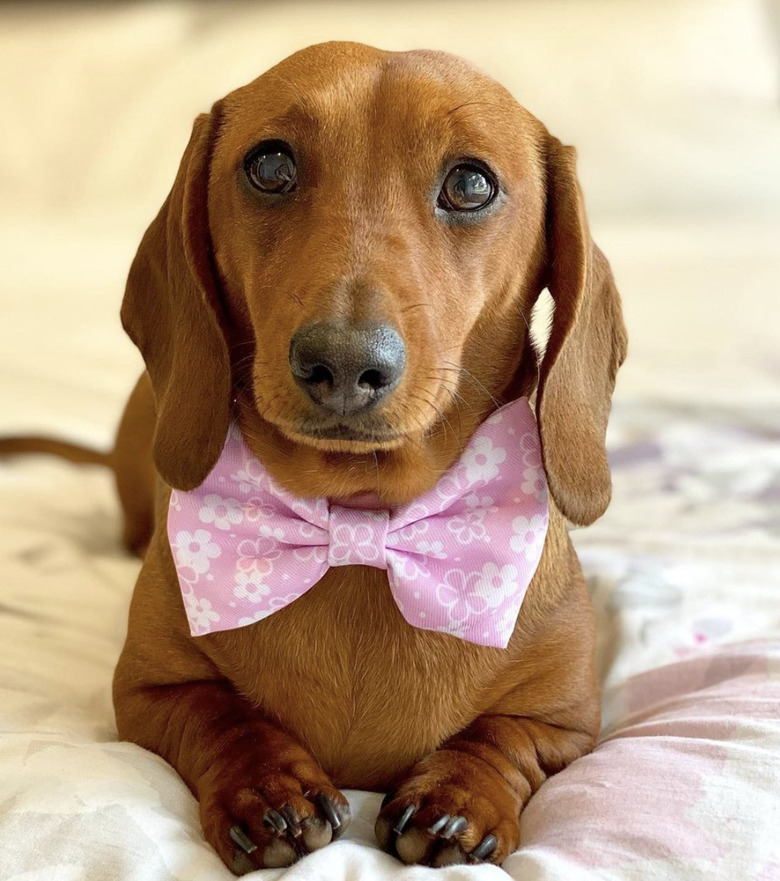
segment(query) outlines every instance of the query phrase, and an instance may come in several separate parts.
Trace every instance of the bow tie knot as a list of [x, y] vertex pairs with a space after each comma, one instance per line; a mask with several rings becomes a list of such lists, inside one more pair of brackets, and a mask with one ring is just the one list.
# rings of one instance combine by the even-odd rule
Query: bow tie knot
[[387, 570], [386, 549], [386, 541], [390, 520], [389, 510], [362, 510], [333, 504], [330, 508], [328, 525], [329, 531], [328, 564], [332, 566], [365, 565]]

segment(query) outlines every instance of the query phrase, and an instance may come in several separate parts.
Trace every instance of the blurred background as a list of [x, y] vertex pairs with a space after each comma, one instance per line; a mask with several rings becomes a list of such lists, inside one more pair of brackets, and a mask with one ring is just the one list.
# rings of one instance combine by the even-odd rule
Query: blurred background
[[630, 357], [620, 381], [619, 394], [716, 401], [735, 398], [777, 404], [780, 383], [780, 4], [775, 0], [367, 0], [260, 2], [7, 3], [0, 5], [0, 430], [57, 430], [77, 439], [109, 444], [125, 393], [142, 365], [119, 327], [118, 311], [127, 269], [145, 227], [154, 216], [172, 182], [193, 118], [218, 98], [304, 45], [331, 39], [361, 40], [388, 49], [434, 47], [461, 54], [504, 83], [552, 132], [579, 149], [580, 172], [595, 237], [610, 259], [623, 294], [631, 336]]

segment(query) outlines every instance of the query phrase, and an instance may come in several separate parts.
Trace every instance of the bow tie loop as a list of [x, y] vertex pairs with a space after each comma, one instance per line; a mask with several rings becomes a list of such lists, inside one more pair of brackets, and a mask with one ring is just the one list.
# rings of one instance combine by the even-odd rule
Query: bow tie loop
[[388, 510], [363, 510], [332, 504], [330, 508], [328, 528], [329, 532], [328, 562], [330, 566], [364, 565], [387, 570], [386, 543], [390, 518]]

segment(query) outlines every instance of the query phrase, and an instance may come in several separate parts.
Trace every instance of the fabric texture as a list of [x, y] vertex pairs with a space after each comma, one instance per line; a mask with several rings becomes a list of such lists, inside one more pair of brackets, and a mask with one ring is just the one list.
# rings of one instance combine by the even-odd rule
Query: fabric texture
[[194, 636], [250, 625], [289, 605], [319, 581], [331, 566], [365, 565], [387, 570], [391, 592], [405, 620], [413, 626], [447, 633], [478, 644], [504, 648], [511, 637], [525, 593], [541, 558], [548, 524], [548, 498], [536, 421], [525, 397], [499, 409], [478, 428], [460, 458], [426, 494], [394, 510], [339, 505], [323, 500], [296, 497], [275, 482], [246, 445], [237, 424], [231, 424], [222, 454], [206, 480], [194, 492], [172, 491], [168, 517], [168, 533], [191, 632]]

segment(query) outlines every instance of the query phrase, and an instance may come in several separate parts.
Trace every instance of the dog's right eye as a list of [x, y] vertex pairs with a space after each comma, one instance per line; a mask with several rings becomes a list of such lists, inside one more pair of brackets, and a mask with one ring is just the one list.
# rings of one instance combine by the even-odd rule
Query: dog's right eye
[[254, 188], [264, 193], [273, 194], [285, 194], [295, 190], [297, 182], [297, 168], [291, 148], [286, 143], [279, 141], [269, 141], [259, 145], [248, 154], [244, 161], [244, 168], [247, 179]]

